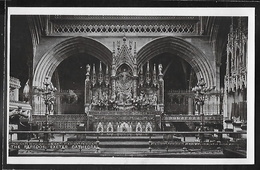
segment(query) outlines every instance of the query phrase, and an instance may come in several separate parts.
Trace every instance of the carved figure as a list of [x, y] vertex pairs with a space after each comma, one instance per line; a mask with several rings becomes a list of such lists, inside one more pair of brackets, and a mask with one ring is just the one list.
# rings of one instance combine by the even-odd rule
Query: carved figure
[[29, 80], [28, 80], [25, 85], [24, 89], [23, 90], [24, 101], [27, 102], [29, 101], [29, 94], [30, 90], [29, 85]]
[[160, 64], [158, 65], [159, 75], [162, 75], [162, 67], [163, 69], [162, 64]]
[[144, 93], [145, 92], [141, 91], [139, 97], [138, 95], [138, 99], [137, 100], [139, 104], [143, 104], [144, 99], [145, 101]]
[[206, 84], [203, 77], [200, 77], [202, 78], [198, 81], [197, 86], [202, 87], [206, 85]]
[[92, 103], [93, 105], [97, 105], [98, 103], [98, 97], [97, 93], [95, 93], [93, 94]]
[[89, 75], [90, 73], [90, 65], [88, 63], [86, 66], [86, 74]]
[[77, 102], [78, 101], [78, 97], [76, 93], [72, 90], [69, 89], [69, 93], [67, 97], [68, 97], [68, 103], [72, 104]]
[[101, 99], [102, 105], [106, 106], [107, 108], [108, 104], [108, 96], [107, 92], [104, 91], [102, 94], [102, 98]]
[[132, 76], [125, 70], [127, 69], [123, 69], [123, 71], [117, 76], [118, 80], [117, 79], [116, 86], [117, 98], [118, 104], [129, 104], [132, 98]]
[[157, 96], [158, 95], [154, 94], [153, 93], [151, 101], [151, 105], [157, 105]]
[[126, 81], [130, 79], [129, 78], [133, 77], [128, 73], [126, 69], [124, 68], [122, 72], [118, 75], [119, 78], [121, 83], [125, 84], [128, 82]]

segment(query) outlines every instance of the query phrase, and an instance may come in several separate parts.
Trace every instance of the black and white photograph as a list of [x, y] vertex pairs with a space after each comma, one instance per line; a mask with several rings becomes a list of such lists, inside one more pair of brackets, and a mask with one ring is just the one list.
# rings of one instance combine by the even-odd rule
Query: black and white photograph
[[7, 99], [6, 120], [7, 124], [6, 155], [8, 164], [203, 164], [254, 164], [254, 87], [255, 13], [254, 8], [110, 8], [50, 8], [8, 7], [7, 34]]

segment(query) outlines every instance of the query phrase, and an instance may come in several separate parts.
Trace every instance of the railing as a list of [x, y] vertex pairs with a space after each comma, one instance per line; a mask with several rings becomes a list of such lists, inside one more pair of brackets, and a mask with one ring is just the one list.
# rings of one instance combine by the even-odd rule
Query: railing
[[[201, 122], [202, 118], [201, 119], [201, 115], [178, 115], [170, 114], [168, 115], [166, 114], [162, 117], [162, 121], [165, 122]], [[204, 115], [204, 117], [203, 118], [205, 122], [218, 123], [219, 123], [223, 122], [223, 116], [221, 115]]]
[[[152, 114], [148, 112], [139, 112], [131, 111], [133, 112], [116, 111], [118, 112], [112, 111], [91, 111], [89, 115], [93, 115], [93, 120], [91, 121], [101, 120], [103, 116], [104, 117], [109, 121], [113, 122], [117, 120], [127, 121], [132, 120], [132, 121], [137, 120], [154, 120], [154, 115], [158, 115], [161, 113], [159, 112], [152, 112], [153, 114]], [[52, 123], [55, 130], [60, 131], [64, 130], [65, 131], [75, 131], [77, 130], [77, 126], [81, 123], [86, 123], [87, 121], [87, 115], [85, 114], [68, 114], [66, 115], [50, 115], [48, 118], [49, 123]], [[201, 122], [202, 119], [200, 115], [181, 115], [169, 114], [165, 114], [162, 118], [162, 123], [177, 122]], [[203, 119], [205, 123], [222, 123], [223, 121], [222, 115], [204, 115]], [[42, 125], [46, 120], [46, 116], [42, 115], [32, 115], [32, 123], [39, 125], [40, 128]], [[106, 115], [110, 115], [109, 117]], [[141, 114], [141, 117], [137, 117], [140, 116]]]
[[117, 111], [112, 111], [114, 110], [110, 111], [109, 110], [105, 111], [90, 111], [90, 114], [95, 115], [152, 115], [161, 114], [161, 112], [159, 111], [141, 111], [143, 110], [139, 111], [133, 110]]
[[[49, 115], [48, 118], [49, 123], [52, 123], [56, 131], [57, 130], [75, 131], [77, 130], [77, 125], [80, 125], [78, 124], [86, 122], [87, 118], [86, 114], [64, 114], [62, 115]], [[42, 126], [42, 125], [46, 120], [46, 116], [44, 115], [32, 115], [32, 123], [39, 125], [41, 128]]]
[[[199, 154], [208, 153], [220, 155], [222, 154], [224, 149], [237, 151], [238, 149], [246, 151], [246, 140], [241, 140], [241, 135], [247, 132], [215, 132], [211, 131], [197, 132], [104, 132], [82, 131], [10, 131], [9, 146], [10, 149], [22, 150], [27, 153], [33, 154], [35, 152], [45, 154], [43, 153], [61, 154], [65, 153], [74, 154], [79, 153], [87, 155], [108, 156], [108, 149], [114, 148], [113, 154], [117, 155], [120, 150], [119, 147], [131, 148], [132, 146], [140, 148], [139, 154], [141, 152], [147, 156], [162, 154], [177, 154], [175, 153], [193, 154], [197, 153]], [[13, 134], [26, 134], [29, 140], [13, 140]], [[55, 139], [54, 139], [44, 140], [44, 137], [49, 137], [55, 135]], [[71, 138], [65, 137], [67, 135], [75, 135]], [[193, 136], [195, 140], [191, 141], [190, 136]], [[124, 148], [124, 155], [127, 155], [127, 152]], [[115, 142], [122, 140], [119, 144]], [[37, 136], [33, 139], [31, 136]], [[43, 138], [39, 137], [43, 135]], [[139, 143], [138, 140], [142, 140]]]

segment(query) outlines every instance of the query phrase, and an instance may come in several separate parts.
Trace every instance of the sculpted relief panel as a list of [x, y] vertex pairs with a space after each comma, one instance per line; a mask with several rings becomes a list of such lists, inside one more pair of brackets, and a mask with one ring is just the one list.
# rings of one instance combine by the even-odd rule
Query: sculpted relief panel
[[119, 72], [116, 77], [116, 100], [118, 105], [130, 105], [132, 104], [133, 82], [133, 75], [132, 77], [130, 68], [125, 65], [123, 65], [119, 70]]

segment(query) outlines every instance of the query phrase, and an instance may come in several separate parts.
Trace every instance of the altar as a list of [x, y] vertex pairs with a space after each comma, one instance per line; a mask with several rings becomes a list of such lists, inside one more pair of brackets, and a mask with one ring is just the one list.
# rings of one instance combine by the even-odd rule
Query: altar
[[162, 64], [149, 63], [149, 61], [144, 65], [138, 67], [137, 62], [136, 47], [136, 43], [129, 41], [128, 45], [125, 36], [123, 39], [123, 44], [113, 42], [113, 56], [112, 65], [105, 65], [100, 61], [98, 68], [95, 64], [86, 66], [86, 72], [84, 101], [85, 112], [87, 115], [88, 122], [87, 129], [100, 132], [125, 131], [145, 132], [160, 130], [160, 117], [164, 110], [164, 83], [162, 69]]
[[151, 112], [129, 111], [104, 111], [106, 112], [98, 111], [91, 111], [88, 117], [88, 122], [89, 130], [91, 130], [99, 132], [149, 132], [161, 130], [161, 117], [160, 112], [156, 111]]

